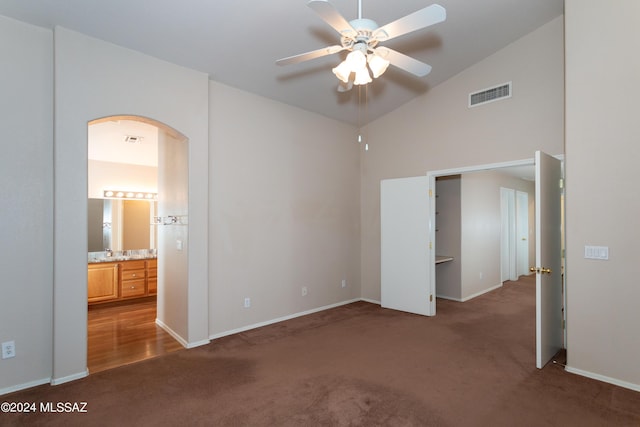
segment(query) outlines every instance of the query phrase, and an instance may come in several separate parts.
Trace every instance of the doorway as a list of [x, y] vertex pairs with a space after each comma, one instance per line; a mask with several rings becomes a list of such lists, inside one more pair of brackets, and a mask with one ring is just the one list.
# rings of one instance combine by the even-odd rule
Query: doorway
[[[529, 198], [530, 192], [518, 190], [512, 188], [500, 187], [500, 211], [501, 229], [500, 250], [501, 282], [518, 280], [520, 276], [529, 274], [529, 266], [533, 264], [529, 257], [529, 242], [533, 234], [529, 222], [529, 211], [534, 209], [529, 204]], [[535, 190], [531, 182], [531, 193]]]
[[[160, 326], [166, 325], [166, 296], [172, 293], [172, 287], [188, 282], [187, 265], [188, 213], [188, 151], [186, 138], [161, 123], [135, 116], [114, 116], [92, 121], [88, 123], [88, 195], [90, 204], [99, 201], [103, 202], [102, 221], [87, 221], [101, 225], [99, 247], [89, 246], [89, 298], [87, 359], [89, 371], [94, 372], [152, 357], [182, 348], [182, 344]], [[112, 265], [107, 296], [94, 297], [95, 270], [109, 270]], [[169, 240], [181, 243], [180, 254], [166, 244]], [[98, 286], [100, 291], [105, 287], [99, 275]]]

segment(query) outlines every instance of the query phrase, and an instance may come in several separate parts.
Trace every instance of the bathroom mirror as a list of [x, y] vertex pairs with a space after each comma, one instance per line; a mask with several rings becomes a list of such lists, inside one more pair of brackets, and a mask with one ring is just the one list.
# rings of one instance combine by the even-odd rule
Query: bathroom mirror
[[157, 227], [152, 219], [157, 215], [157, 201], [88, 198], [88, 252], [100, 252], [109, 249], [114, 251], [148, 249], [157, 249]]

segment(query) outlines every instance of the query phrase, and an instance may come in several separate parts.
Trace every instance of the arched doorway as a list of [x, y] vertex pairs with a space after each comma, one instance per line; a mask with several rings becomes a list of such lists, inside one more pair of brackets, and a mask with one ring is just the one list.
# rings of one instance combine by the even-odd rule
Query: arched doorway
[[[180, 304], [181, 296], [188, 283], [188, 138], [162, 123], [140, 116], [109, 116], [88, 123], [88, 302], [88, 327], [87, 364], [90, 373], [149, 358], [187, 346], [170, 325], [178, 323], [187, 313], [181, 313], [186, 304]], [[92, 230], [91, 223], [100, 225], [101, 230]], [[93, 218], [100, 209], [102, 218]]]

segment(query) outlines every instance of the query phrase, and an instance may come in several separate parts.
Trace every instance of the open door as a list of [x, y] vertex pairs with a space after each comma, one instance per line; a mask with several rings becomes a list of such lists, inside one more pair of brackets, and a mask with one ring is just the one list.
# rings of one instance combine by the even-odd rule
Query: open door
[[535, 162], [536, 182], [535, 186], [536, 200], [536, 266], [531, 268], [531, 272], [536, 272], [536, 367], [541, 369], [563, 346], [562, 284], [561, 255], [561, 161], [537, 150], [535, 154]]
[[381, 306], [412, 313], [431, 316], [435, 314], [433, 299], [429, 280], [431, 269], [429, 246], [429, 213], [428, 180], [427, 176], [385, 180], [381, 181]]

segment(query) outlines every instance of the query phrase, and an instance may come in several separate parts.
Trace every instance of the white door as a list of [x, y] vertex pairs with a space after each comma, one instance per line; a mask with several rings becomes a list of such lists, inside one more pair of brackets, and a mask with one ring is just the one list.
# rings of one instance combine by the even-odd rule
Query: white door
[[517, 240], [517, 275], [520, 276], [529, 274], [529, 240], [528, 236], [529, 232], [529, 212], [528, 193], [520, 191], [516, 191], [516, 218]]
[[430, 303], [431, 296], [429, 279], [431, 271], [429, 244], [429, 213], [428, 180], [427, 176], [385, 180], [381, 181], [381, 307], [389, 308], [424, 315], [435, 315], [434, 304]]
[[502, 187], [500, 188], [501, 218], [501, 282], [512, 280], [517, 280], [516, 261], [517, 250], [516, 239], [515, 197], [515, 190]]
[[536, 272], [536, 364], [537, 368], [542, 368], [563, 346], [562, 289], [561, 250], [561, 161], [537, 150], [535, 157], [536, 181], [535, 180], [536, 204], [536, 266], [531, 268]]

